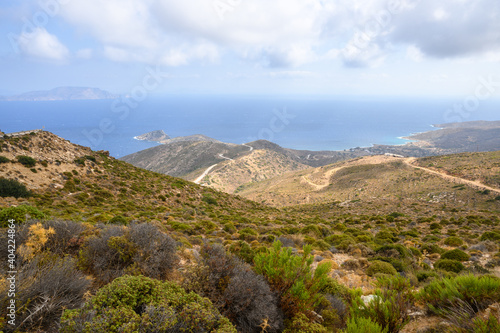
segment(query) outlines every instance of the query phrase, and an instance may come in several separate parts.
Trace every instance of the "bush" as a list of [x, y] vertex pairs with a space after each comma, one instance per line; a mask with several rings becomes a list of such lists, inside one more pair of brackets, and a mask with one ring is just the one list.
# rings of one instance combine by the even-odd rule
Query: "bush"
[[409, 319], [408, 313], [413, 304], [415, 298], [408, 280], [400, 276], [391, 276], [387, 277], [380, 277], [377, 281], [376, 286], [380, 288], [375, 290], [374, 299], [366, 305], [359, 296], [355, 299], [351, 308], [351, 318], [357, 319], [360, 318], [368, 318], [377, 323], [389, 333], [397, 333], [408, 323]]
[[449, 237], [444, 240], [444, 244], [448, 246], [458, 247], [459, 246], [463, 245], [464, 242], [463, 241], [461, 238], [454, 236], [450, 236], [452, 237]]
[[16, 180], [12, 179], [0, 178], [0, 197], [12, 197], [19, 198], [21, 197], [26, 198], [31, 196], [31, 195], [30, 191], [28, 191], [25, 185]]
[[11, 162], [10, 161], [10, 159], [8, 159], [8, 158], [4, 156], [0, 156], [0, 164], [7, 163]]
[[227, 318], [223, 317], [210, 301], [194, 293], [188, 293], [182, 288], [171, 282], [163, 282], [142, 276], [123, 276], [102, 288], [88, 301], [82, 309], [65, 311], [61, 319], [61, 332], [134, 332], [204, 332], [237, 333]]
[[16, 157], [19, 163], [20, 163], [26, 167], [29, 168], [33, 168], [36, 164], [36, 160], [33, 158], [26, 156], [22, 155]]
[[326, 333], [329, 331], [325, 327], [317, 323], [311, 322], [304, 314], [300, 313], [295, 316], [287, 326], [283, 333], [294, 333], [298, 332], [305, 333]]
[[460, 306], [460, 302], [464, 302], [470, 306], [476, 313], [487, 308], [491, 304], [500, 301], [500, 279], [495, 277], [487, 276], [477, 277], [473, 275], [464, 275], [451, 278], [436, 279], [422, 289], [416, 297], [424, 304], [425, 304], [430, 312], [443, 316], [448, 315], [449, 309]]
[[[37, 256], [25, 265], [18, 268], [16, 299], [17, 308], [16, 317], [16, 326], [9, 325], [4, 328], [5, 332], [20, 331], [25, 332], [56, 331], [60, 316], [65, 309], [74, 309], [80, 307], [83, 302], [83, 296], [90, 286], [90, 282], [81, 272], [77, 270], [74, 261], [70, 258], [59, 259], [46, 256]], [[2, 290], [0, 297], [0, 317], [5, 317], [8, 302], [7, 291]]]
[[374, 322], [369, 318], [360, 317], [362, 318], [350, 318], [347, 323], [347, 327], [341, 332], [345, 333], [387, 333], [387, 329], [382, 328], [378, 323]]
[[416, 276], [419, 282], [423, 282], [429, 279], [430, 278], [437, 278], [438, 276], [438, 274], [436, 272], [432, 271], [418, 271], [417, 273], [416, 271]]
[[202, 201], [203, 201], [210, 205], [216, 205], [218, 204], [217, 200], [210, 195], [209, 194], [205, 194], [204, 196], [203, 194]]
[[470, 258], [470, 256], [466, 253], [463, 251], [459, 249], [455, 249], [446, 252], [441, 255], [441, 259], [449, 259], [463, 262], [464, 261], [468, 261]]
[[16, 224], [20, 224], [25, 222], [29, 219], [45, 219], [45, 214], [40, 211], [32, 206], [25, 205], [21, 205], [16, 207], [11, 207], [0, 210], [0, 227], [5, 228], [8, 224], [8, 220], [13, 218], [16, 222]]
[[128, 224], [128, 220], [123, 216], [122, 215], [119, 215], [115, 216], [108, 221], [109, 224], [115, 224], [126, 225]]
[[487, 231], [483, 233], [480, 239], [482, 241], [488, 240], [495, 241], [500, 241], [500, 233], [495, 231]]
[[455, 260], [447, 259], [441, 259], [435, 262], [434, 266], [435, 268], [445, 270], [443, 271], [458, 273], [465, 269], [465, 268], [461, 262]]
[[155, 226], [148, 224], [135, 224], [128, 228], [111, 225], [102, 230], [98, 236], [93, 236], [87, 240], [79, 255], [79, 265], [88, 272], [92, 273], [101, 284], [105, 284], [124, 274], [142, 274], [151, 277], [164, 279], [177, 262], [176, 249], [176, 243], [172, 238], [158, 230]]
[[436, 253], [441, 254], [445, 252], [445, 250], [444, 250], [437, 245], [435, 244], [425, 244], [421, 247], [421, 251], [424, 252], [424, 251], [428, 253], [429, 254]]
[[76, 255], [83, 241], [83, 234], [86, 228], [82, 223], [70, 221], [50, 220], [43, 223], [43, 227], [47, 229], [53, 228], [54, 233], [49, 236], [47, 241], [43, 248], [59, 255], [75, 254]]
[[134, 263], [138, 266], [142, 274], [154, 278], [162, 279], [166, 278], [168, 273], [174, 268], [178, 260], [176, 253], [177, 244], [176, 241], [166, 234], [160, 231], [156, 226], [146, 223], [141, 224], [133, 224], [129, 229], [129, 237], [138, 249], [135, 255], [132, 259]]
[[383, 261], [377, 260], [376, 260], [371, 263], [371, 265], [367, 268], [366, 273], [369, 276], [373, 276], [378, 273], [393, 275], [397, 274], [397, 272], [395, 268], [389, 263]]
[[277, 305], [278, 301], [276, 295], [271, 291], [269, 286], [263, 277], [254, 273], [249, 265], [231, 255], [227, 254], [224, 248], [217, 244], [205, 244], [202, 249], [201, 256], [197, 266], [192, 269], [185, 278], [184, 285], [187, 290], [191, 290], [210, 299], [222, 313], [233, 321], [239, 332], [261, 332], [263, 324], [268, 332], [280, 332], [283, 327], [283, 317]]
[[327, 283], [328, 279], [328, 273], [331, 268], [329, 263], [320, 264], [314, 272], [311, 266], [314, 260], [312, 255], [310, 246], [304, 246], [303, 251], [303, 255], [292, 255], [292, 248], [283, 248], [281, 242], [276, 241], [266, 253], [258, 253], [254, 259], [256, 272], [265, 276], [271, 286], [278, 294], [281, 307], [287, 317], [292, 318], [299, 313], [302, 312], [309, 316], [312, 316], [312, 311], [322, 298], [319, 292]]

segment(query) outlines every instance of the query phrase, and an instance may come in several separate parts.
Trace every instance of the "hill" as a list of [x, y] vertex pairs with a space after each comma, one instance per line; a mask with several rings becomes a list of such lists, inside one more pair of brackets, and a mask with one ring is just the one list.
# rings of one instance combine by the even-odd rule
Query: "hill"
[[[157, 219], [161, 221], [171, 216], [196, 216], [204, 213], [206, 208], [212, 211], [212, 206], [205, 201], [215, 202], [225, 213], [235, 208], [241, 216], [246, 216], [245, 211], [251, 211], [259, 205], [241, 198], [235, 197], [193, 184], [184, 180], [144, 170], [113, 158], [105, 151], [94, 152], [89, 148], [73, 144], [49, 132], [42, 131], [18, 137], [5, 137], [0, 140], [0, 155], [9, 162], [0, 164], [0, 177], [17, 180], [26, 185], [35, 195], [28, 199], [0, 198], [0, 206], [6, 207], [26, 202], [44, 210], [51, 216], [75, 220], [98, 222], [106, 222], [116, 216], [123, 216], [129, 221], [137, 219]], [[35, 165], [24, 166], [18, 160], [22, 155], [34, 160]]]
[[[275, 206], [293, 206], [303, 204], [333, 203], [345, 207], [352, 207], [361, 211], [374, 211], [388, 213], [392, 209], [402, 209], [406, 213], [421, 205], [438, 204], [449, 208], [462, 209], [466, 207], [473, 209], [500, 209], [500, 201], [495, 199], [500, 193], [500, 185], [497, 180], [498, 170], [497, 162], [499, 152], [461, 155], [452, 155], [417, 159], [413, 158], [401, 158], [389, 156], [372, 156], [355, 159], [317, 168], [295, 172], [261, 182], [246, 185], [239, 190], [238, 194], [247, 198]], [[481, 170], [481, 176], [471, 178], [455, 171], [452, 176], [442, 173], [446, 168], [464, 170]], [[434, 165], [434, 171], [422, 166]]]
[[[246, 193], [240, 191], [254, 183], [311, 167], [319, 167], [359, 157], [385, 154], [397, 156], [420, 157], [448, 154], [469, 151], [490, 151], [500, 149], [500, 122], [479, 121], [436, 125], [441, 129], [418, 134], [408, 137], [412, 142], [398, 146], [375, 145], [367, 148], [354, 148], [342, 151], [314, 151], [289, 149], [265, 140], [260, 140], [241, 145], [220, 142], [201, 135], [182, 137], [160, 141], [163, 145], [123, 157], [122, 160], [149, 170], [179, 177], [230, 193]], [[264, 189], [259, 187], [258, 193]]]
[[159, 142], [163, 140], [167, 140], [171, 138], [162, 130], [157, 130], [155, 131], [150, 132], [134, 137], [137, 140], [144, 140], [148, 141]]
[[[452, 306], [433, 292], [432, 286], [445, 280], [452, 288], [458, 272], [472, 273], [456, 279], [467, 279], [474, 296], [470, 308], [479, 301], [485, 311], [494, 311], [500, 284], [500, 261], [498, 241], [500, 237], [500, 196], [496, 196], [494, 179], [488, 184], [494, 189], [486, 191], [483, 181], [498, 173], [498, 153], [465, 154], [419, 159], [373, 156], [358, 158], [316, 168], [306, 168], [240, 189], [241, 193], [257, 193], [254, 188], [271, 181], [262, 189], [267, 204], [279, 204], [280, 198], [302, 200], [309, 195], [309, 204], [275, 208], [173, 177], [138, 168], [109, 156], [105, 151], [95, 152], [44, 131], [0, 138], [0, 222], [3, 228], [0, 234], [0, 251], [5, 259], [10, 238], [15, 238], [17, 276], [21, 282], [16, 288], [17, 326], [7, 326], [6, 282], [1, 284], [0, 330], [10, 333], [17, 330], [55, 332], [62, 328], [75, 332], [75, 326], [118, 331], [131, 323], [146, 331], [157, 325], [214, 325], [215, 321], [241, 332], [261, 332], [261, 323], [269, 332], [313, 330], [319, 332], [337, 331], [348, 325], [348, 313], [361, 307], [360, 293], [372, 298], [375, 293], [384, 298], [382, 304], [394, 305], [392, 293], [403, 293], [396, 311], [386, 311], [396, 321], [409, 324], [400, 332], [413, 332], [410, 327], [431, 325], [434, 331], [443, 331], [440, 322], [453, 319], [426, 316], [429, 302], [447, 310]], [[228, 150], [221, 167], [239, 159], [268, 172], [280, 165], [256, 165], [283, 159], [284, 166], [296, 162], [279, 148], [257, 149], [250, 145], [214, 146], [215, 155], [221, 147]], [[12, 197], [6, 180], [27, 186], [33, 194], [28, 197]], [[6, 260], [0, 267], [0, 281], [5, 281], [11, 268]], [[152, 294], [167, 298], [138, 308]], [[453, 290], [455, 297], [467, 297], [469, 290]], [[428, 302], [414, 302], [414, 295], [418, 291]], [[468, 318], [482, 318], [483, 312], [473, 310]], [[468, 170], [475, 170], [475, 176], [465, 180]], [[291, 293], [291, 289], [302, 291], [300, 299]], [[390, 319], [383, 317], [380, 325], [387, 326]], [[217, 145], [217, 143], [183, 143], [196, 145]], [[321, 306], [313, 307], [314, 300], [321, 300]], [[409, 308], [417, 314], [407, 318]], [[14, 227], [6, 221], [16, 218]], [[305, 306], [290, 307], [296, 301]], [[277, 296], [280, 290], [290, 296]], [[365, 305], [370, 309], [378, 302]]]
[[311, 166], [323, 165], [367, 154], [366, 152], [355, 153], [349, 152], [313, 151], [287, 149], [268, 141], [261, 140], [241, 145], [206, 140], [199, 140], [198, 136], [189, 136], [194, 140], [185, 140], [181, 137], [162, 141], [163, 145], [144, 150], [121, 158], [124, 161], [145, 169], [178, 177], [204, 184], [213, 188], [231, 193], [244, 184], [271, 178], [292, 171], [301, 170]]
[[472, 121], [468, 122], [440, 124], [432, 125], [438, 129], [422, 133], [415, 134], [405, 138], [414, 141], [401, 146], [374, 145], [374, 147], [369, 148], [370, 152], [377, 154], [392, 153], [407, 156], [420, 157], [468, 152], [495, 151], [500, 149], [500, 121]]
[[118, 96], [97, 88], [81, 87], [59, 87], [46, 91], [34, 91], [28, 92], [15, 96], [2, 97], [1, 100], [12, 101], [46, 101], [69, 100], [83, 100], [106, 99], [116, 99]]

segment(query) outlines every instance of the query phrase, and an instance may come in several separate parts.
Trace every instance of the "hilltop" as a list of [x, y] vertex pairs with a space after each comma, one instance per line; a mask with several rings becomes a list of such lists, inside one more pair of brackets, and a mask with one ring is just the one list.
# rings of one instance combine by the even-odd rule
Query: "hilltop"
[[216, 141], [200, 140], [195, 136], [189, 136], [194, 140], [185, 140], [181, 137], [162, 141], [163, 145], [150, 148], [121, 158], [119, 159], [145, 169], [198, 182], [229, 193], [233, 193], [241, 186], [248, 183], [271, 178], [292, 171], [301, 170], [313, 166], [324, 165], [359, 156], [367, 155], [367, 152], [351, 153], [353, 152], [313, 151], [287, 149], [266, 140], [260, 140], [241, 145]]

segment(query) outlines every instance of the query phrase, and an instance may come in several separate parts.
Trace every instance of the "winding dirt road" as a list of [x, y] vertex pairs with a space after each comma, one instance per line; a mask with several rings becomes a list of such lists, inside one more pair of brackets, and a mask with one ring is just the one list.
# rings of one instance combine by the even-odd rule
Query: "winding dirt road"
[[406, 158], [404, 161], [405, 164], [416, 169], [420, 169], [421, 170], [438, 176], [451, 182], [465, 185], [481, 190], [488, 190], [500, 194], [500, 189], [490, 187], [477, 181], [473, 181], [458, 177], [452, 176], [442, 172], [438, 172], [438, 171], [423, 167], [413, 164], [417, 159], [413, 157], [409, 158]]
[[440, 177], [450, 182], [461, 184], [480, 190], [488, 190], [495, 193], [500, 194], [500, 189], [491, 187], [476, 181], [469, 180], [462, 178], [449, 175], [445, 173], [434, 170], [416, 165], [413, 163], [418, 159], [413, 157], [408, 158], [404, 158], [381, 156], [374, 156], [359, 160], [353, 163], [347, 163], [346, 165], [328, 170], [321, 178], [321, 183], [314, 183], [309, 177], [311, 175], [306, 175], [302, 176], [302, 182], [306, 183], [314, 188], [315, 191], [319, 191], [330, 185], [330, 179], [337, 171], [350, 166], [362, 164], [375, 164], [386, 163], [392, 161], [402, 161], [408, 166]]
[[198, 184], [202, 181], [205, 176], [207, 176], [210, 171], [218, 165], [219, 164], [215, 164], [211, 166], [205, 170], [203, 174], [194, 181], [194, 183]]

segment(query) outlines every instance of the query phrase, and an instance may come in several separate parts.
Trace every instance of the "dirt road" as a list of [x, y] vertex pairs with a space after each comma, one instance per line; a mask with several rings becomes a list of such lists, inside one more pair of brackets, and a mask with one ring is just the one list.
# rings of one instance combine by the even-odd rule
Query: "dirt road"
[[421, 170], [438, 176], [451, 182], [465, 185], [481, 190], [488, 190], [495, 193], [500, 194], [500, 189], [493, 188], [483, 184], [477, 181], [468, 180], [463, 178], [452, 176], [445, 173], [434, 170], [427, 168], [415, 165], [414, 163], [417, 159], [412, 157], [410, 158], [406, 158], [404, 161], [405, 164], [416, 169], [420, 169]]

